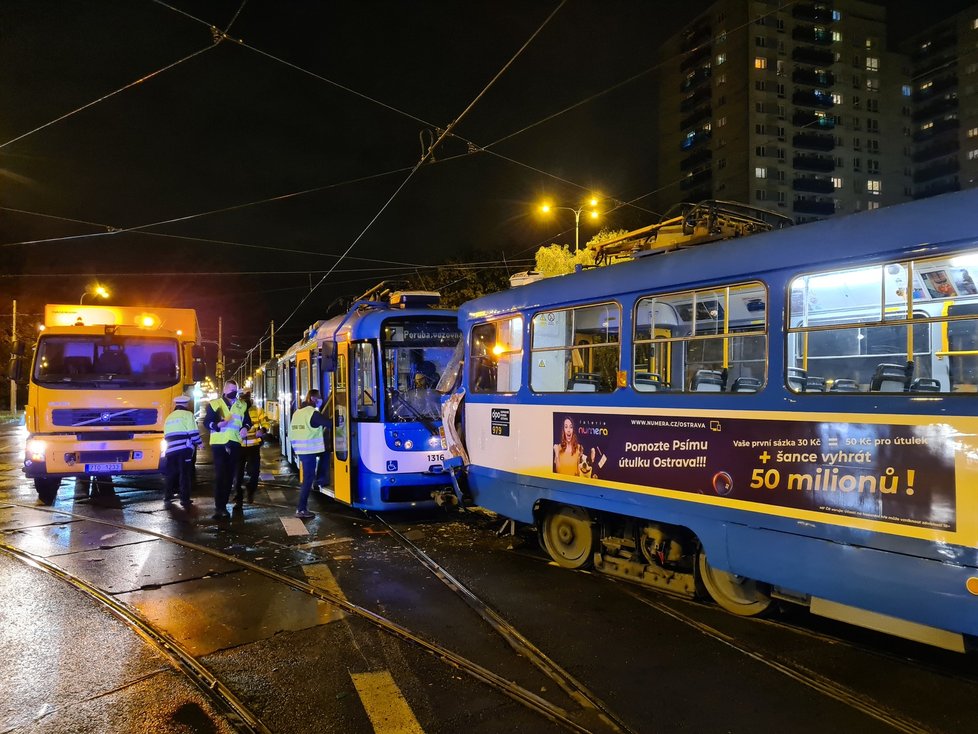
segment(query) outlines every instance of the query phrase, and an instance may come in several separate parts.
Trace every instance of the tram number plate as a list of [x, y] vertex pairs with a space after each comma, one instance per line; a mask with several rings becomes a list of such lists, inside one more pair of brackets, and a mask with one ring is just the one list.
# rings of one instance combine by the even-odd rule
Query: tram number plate
[[510, 409], [493, 408], [491, 411], [491, 434], [495, 436], [510, 436]]
[[117, 472], [122, 470], [122, 463], [95, 463], [93, 464], [85, 464], [85, 472], [89, 474], [107, 473], [112, 472]]

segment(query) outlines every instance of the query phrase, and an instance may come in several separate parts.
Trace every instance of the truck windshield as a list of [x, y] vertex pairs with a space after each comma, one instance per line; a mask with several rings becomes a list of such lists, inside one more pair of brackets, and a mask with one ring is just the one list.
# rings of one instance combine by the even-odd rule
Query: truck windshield
[[408, 318], [391, 319], [385, 322], [381, 340], [386, 399], [386, 414], [391, 421], [417, 421], [421, 419], [435, 419], [440, 417], [440, 395], [435, 389], [442, 373], [448, 365], [461, 335], [456, 322], [450, 319]]
[[52, 335], [40, 337], [35, 357], [33, 379], [37, 384], [79, 388], [123, 386], [135, 388], [165, 387], [176, 384], [180, 376], [177, 341], [173, 339], [142, 337], [106, 337], [94, 335]]

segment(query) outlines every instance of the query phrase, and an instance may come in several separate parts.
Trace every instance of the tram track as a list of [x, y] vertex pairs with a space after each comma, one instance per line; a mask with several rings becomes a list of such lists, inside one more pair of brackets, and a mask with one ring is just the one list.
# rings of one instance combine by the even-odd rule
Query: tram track
[[[271, 734], [271, 730], [235, 695], [227, 685], [165, 631], [157, 627], [131, 607], [116, 599], [111, 595], [77, 576], [69, 573], [45, 558], [0, 541], [0, 552], [28, 566], [66, 583], [107, 609], [137, 634], [148, 644], [169, 660], [172, 666], [196, 687], [226, 719], [231, 727], [244, 734]], [[13, 502], [3, 504], [16, 506]]]
[[[366, 621], [384, 632], [411, 644], [478, 681], [494, 689], [527, 708], [548, 719], [566, 730], [580, 734], [595, 734], [595, 730], [575, 720], [568, 711], [521, 686], [504, 678], [485, 667], [437, 643], [423, 637], [386, 617], [308, 582], [206, 546], [135, 525], [103, 519], [69, 511], [4, 499], [3, 505], [65, 516], [114, 528], [134, 532], [187, 548], [260, 575], [315, 598], [333, 605], [345, 612]], [[0, 550], [24, 555], [45, 566], [51, 567], [52, 573], [71, 583], [72, 575], [50, 562], [27, 553], [0, 541]], [[95, 587], [90, 587], [104, 597], [111, 597]], [[124, 608], [129, 609], [114, 599], [108, 599]], [[83, 585], [88, 583], [78, 579]]]

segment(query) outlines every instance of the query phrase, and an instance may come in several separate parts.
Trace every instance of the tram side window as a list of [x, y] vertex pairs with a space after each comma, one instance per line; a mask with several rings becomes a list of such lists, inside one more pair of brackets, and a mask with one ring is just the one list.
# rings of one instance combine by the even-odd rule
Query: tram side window
[[620, 307], [615, 302], [563, 310], [540, 312], [534, 316], [532, 322], [530, 376], [531, 389], [536, 392], [611, 392], [616, 388], [620, 357]]
[[635, 390], [641, 392], [719, 392], [754, 393], [762, 388], [766, 379], [767, 357], [766, 319], [767, 295], [765, 286], [757, 282], [644, 297], [636, 303], [632, 382]]
[[353, 350], [354, 358], [352, 377], [353, 382], [352, 386], [351, 405], [354, 416], [360, 420], [378, 418], [378, 399], [377, 370], [375, 352], [373, 345], [367, 342], [356, 343]]
[[522, 344], [523, 336], [523, 319], [520, 315], [478, 325], [473, 327], [470, 343], [470, 389], [476, 393], [513, 393], [520, 390], [523, 358]]
[[978, 393], [978, 288], [973, 277], [978, 277], [978, 253], [972, 253], [851, 268], [801, 276], [791, 282], [786, 385], [795, 392], [857, 393], [862, 392], [929, 393]]

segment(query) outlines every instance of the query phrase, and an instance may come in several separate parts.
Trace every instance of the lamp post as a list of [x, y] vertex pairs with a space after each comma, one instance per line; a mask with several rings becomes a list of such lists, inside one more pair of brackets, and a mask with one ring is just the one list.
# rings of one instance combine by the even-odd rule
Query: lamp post
[[89, 286], [83, 293], [80, 299], [80, 305], [82, 305], [86, 295], [90, 295], [97, 296], [103, 299], [108, 298], [110, 294], [102, 285], [97, 285], [93, 287]]
[[545, 203], [540, 206], [540, 211], [546, 214], [554, 210], [565, 210], [573, 212], [575, 216], [575, 253], [579, 252], [579, 233], [581, 213], [591, 207], [589, 214], [592, 219], [597, 219], [599, 215], [597, 211], [592, 208], [597, 206], [599, 200], [595, 197], [592, 197], [584, 204], [577, 208], [564, 206], [555, 206], [548, 203]]

